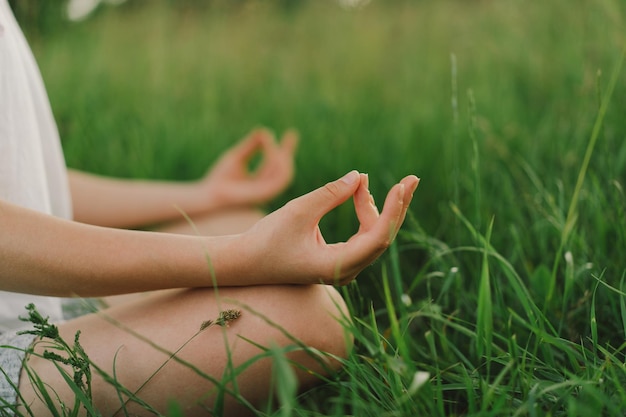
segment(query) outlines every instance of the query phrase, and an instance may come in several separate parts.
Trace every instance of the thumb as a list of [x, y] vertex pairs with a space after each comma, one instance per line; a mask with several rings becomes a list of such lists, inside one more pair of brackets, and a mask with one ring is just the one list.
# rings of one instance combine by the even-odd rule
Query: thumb
[[355, 169], [337, 180], [330, 182], [319, 188], [299, 198], [299, 201], [311, 215], [314, 215], [317, 223], [325, 214], [346, 201], [355, 193], [360, 183], [360, 174]]

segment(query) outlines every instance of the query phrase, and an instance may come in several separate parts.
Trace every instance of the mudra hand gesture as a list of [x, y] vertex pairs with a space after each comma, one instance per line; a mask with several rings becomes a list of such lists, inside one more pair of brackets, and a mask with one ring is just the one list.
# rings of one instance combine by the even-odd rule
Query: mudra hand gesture
[[[241, 250], [240, 261], [248, 271], [257, 271], [256, 275], [247, 273], [250, 280], [241, 284], [263, 283], [268, 284], [292, 283], [305, 284], [323, 283], [330, 284], [348, 284], [363, 269], [381, 255], [394, 239], [405, 217], [408, 207], [420, 179], [411, 174], [392, 187], [388, 194], [380, 214], [369, 191], [367, 175], [352, 171], [343, 177], [294, 200], [262, 219], [249, 230], [239, 237], [243, 240], [238, 246]], [[346, 242], [327, 244], [319, 229], [319, 220], [331, 210], [353, 196], [357, 218], [360, 223], [359, 231]]]
[[[294, 167], [293, 161], [298, 139], [297, 134], [293, 131], [289, 131], [284, 134], [281, 140], [277, 142], [273, 134], [265, 129], [256, 129], [234, 146], [225, 152], [211, 168], [201, 182], [202, 192], [208, 199], [211, 209], [219, 209], [237, 206], [244, 206], [261, 204], [271, 200], [283, 191], [293, 179]], [[252, 158], [259, 155], [261, 159], [259, 166], [251, 172], [249, 166]]]

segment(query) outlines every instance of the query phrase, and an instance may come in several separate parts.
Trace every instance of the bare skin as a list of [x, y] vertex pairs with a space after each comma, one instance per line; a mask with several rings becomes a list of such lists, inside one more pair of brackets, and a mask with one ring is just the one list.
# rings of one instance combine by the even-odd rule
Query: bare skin
[[[269, 201], [284, 190], [292, 180], [294, 172], [293, 157], [297, 146], [298, 138], [296, 132], [288, 131], [278, 143], [272, 133], [264, 129], [256, 129], [240, 142], [223, 154], [202, 179], [188, 183], [127, 180], [115, 179], [69, 170], [69, 176], [73, 202], [74, 220], [85, 223], [109, 227], [134, 227], [172, 221], [181, 221], [181, 212], [193, 218], [197, 216], [206, 217], [210, 214], [239, 207], [248, 209], [252, 206]], [[256, 171], [248, 172], [248, 161], [258, 153], [262, 156], [262, 162]]]
[[[200, 334], [179, 353], [178, 357], [191, 363], [218, 380], [222, 379], [228, 363], [227, 348], [230, 352], [234, 368], [262, 352], [240, 336], [263, 346], [288, 346], [293, 344], [283, 333], [266, 321], [274, 323], [307, 345], [340, 357], [346, 356], [346, 339], [340, 319], [344, 303], [333, 287], [319, 285], [299, 286], [264, 286], [220, 288], [218, 302], [213, 289], [170, 291], [148, 296], [142, 300], [106, 310], [103, 314], [144, 336], [149, 337], [152, 342], [173, 353], [195, 334], [204, 320], [215, 318], [222, 309], [235, 308], [241, 310], [242, 315], [227, 328], [211, 327]], [[169, 357], [98, 315], [88, 315], [59, 326], [61, 335], [71, 342], [76, 331], [81, 330], [81, 342], [93, 362], [112, 375], [115, 369], [119, 382], [135, 392]], [[142, 399], [161, 412], [165, 412], [168, 401], [175, 400], [184, 407], [184, 416], [204, 416], [208, 414], [204, 407], [212, 409], [217, 389], [211, 382], [198, 376], [186, 367], [171, 361], [139, 393]], [[270, 360], [262, 359], [237, 377], [238, 389], [242, 396], [255, 407], [260, 407], [268, 400], [272, 370]], [[53, 387], [66, 404], [73, 404], [73, 393], [50, 362], [31, 355], [28, 364], [41, 378]], [[93, 384], [96, 405], [103, 415], [122, 415], [120, 402], [114, 389], [100, 378], [95, 376]], [[303, 352], [296, 352], [289, 357], [308, 369], [326, 375], [340, 365], [328, 358], [314, 358]], [[36, 417], [49, 415], [47, 408], [38, 400], [27, 378], [23, 374], [19, 390]], [[254, 413], [227, 394], [224, 414], [240, 416]], [[301, 389], [319, 382], [319, 378], [308, 372], [299, 372], [298, 377]], [[130, 415], [152, 415], [135, 404], [129, 402], [127, 409]], [[40, 354], [45, 347], [43, 343], [35, 347]]]
[[[42, 295], [95, 297], [172, 288], [193, 288], [211, 286], [240, 286], [266, 284], [344, 284], [354, 279], [359, 272], [374, 261], [391, 243], [403, 221], [418, 179], [410, 175], [390, 189], [381, 215], [371, 202], [365, 177], [354, 171], [342, 178], [288, 203], [283, 207], [265, 217], [244, 233], [219, 237], [187, 236], [163, 233], [130, 231], [92, 226], [55, 218], [6, 203], [0, 203], [0, 229], [6, 232], [0, 235], [0, 279], [4, 290]], [[324, 215], [352, 196], [361, 225], [357, 233], [346, 242], [326, 244], [317, 225]]]
[[[218, 328], [207, 329], [186, 346], [178, 355], [219, 381], [227, 365], [227, 351], [236, 367], [262, 352], [245, 338], [261, 346], [288, 346], [293, 344], [279, 328], [313, 348], [342, 358], [346, 353], [346, 338], [339, 318], [346, 316], [345, 304], [334, 288], [326, 284], [348, 284], [389, 246], [401, 225], [419, 180], [410, 175], [391, 188], [380, 215], [369, 192], [367, 176], [354, 171], [285, 205], [280, 209], [262, 218], [249, 207], [273, 197], [287, 185], [292, 178], [295, 137], [288, 133], [279, 144], [265, 131], [257, 131], [221, 157], [204, 178], [192, 184], [158, 183], [112, 180], [75, 172], [69, 175], [77, 221], [64, 221], [0, 201], [0, 280], [2, 290], [57, 296], [107, 297], [121, 294], [152, 293], [117, 305], [98, 314], [90, 315], [59, 325], [62, 336], [71, 341], [77, 329], [82, 331], [81, 342], [93, 361], [104, 370], [113, 373], [114, 361], [117, 378], [130, 389], [137, 390], [169, 357], [124, 329], [130, 329], [169, 351], [175, 351], [198, 332], [199, 324], [231, 306], [242, 310], [242, 316], [223, 332]], [[215, 405], [215, 387], [210, 381], [200, 379], [188, 369], [171, 360], [140, 392], [140, 396], [164, 413], [168, 399], [177, 399], [185, 408], [185, 416], [204, 415]], [[173, 220], [181, 209], [200, 222], [235, 208], [240, 211], [239, 228], [223, 236], [182, 235], [191, 231], [180, 223], [167, 231], [176, 233], [146, 232], [112, 229]], [[322, 216], [352, 197], [360, 228], [347, 242], [327, 244], [317, 227]], [[268, 398], [271, 361], [263, 358], [236, 378], [239, 395], [254, 406], [261, 406]], [[73, 393], [50, 362], [31, 355], [28, 364], [68, 404], [72, 404]], [[339, 363], [328, 359], [321, 362], [302, 352], [293, 352], [290, 357], [312, 372], [298, 372], [298, 381], [304, 387], [319, 381], [314, 373], [329, 374]], [[105, 415], [123, 415], [117, 393], [102, 380], [94, 378], [95, 405]], [[23, 373], [20, 383], [20, 394], [36, 416], [50, 415]], [[247, 162], [255, 152], [261, 152], [264, 161], [256, 174], [247, 173]], [[243, 415], [241, 403], [226, 395], [226, 415]], [[129, 403], [129, 415], [142, 415], [143, 410]], [[45, 348], [37, 344], [37, 354]]]
[[[242, 207], [229, 210], [224, 210], [195, 217], [191, 223], [186, 219], [162, 225], [158, 230], [165, 233], [170, 233], [199, 236], [222, 236], [241, 233], [246, 231], [267, 214], [262, 211], [252, 207]], [[151, 293], [133, 293], [112, 296], [102, 297], [104, 304], [109, 307], [117, 306], [123, 303], [143, 299]]]

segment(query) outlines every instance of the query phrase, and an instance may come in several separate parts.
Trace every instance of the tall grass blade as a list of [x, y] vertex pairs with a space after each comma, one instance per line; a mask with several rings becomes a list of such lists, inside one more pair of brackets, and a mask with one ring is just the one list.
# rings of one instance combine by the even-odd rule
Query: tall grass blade
[[[510, 359], [503, 368], [492, 383], [490, 385], [487, 391], [484, 396], [482, 403], [482, 412], [486, 413], [490, 406], [495, 400], [493, 398], [497, 396], [498, 390], [505, 379], [506, 376], [511, 372], [515, 365], [515, 361]], [[503, 388], [506, 389], [506, 387]]]
[[298, 382], [295, 373], [286, 357], [284, 352], [279, 347], [270, 347], [273, 366], [273, 382], [280, 407], [279, 416], [288, 417], [292, 415], [296, 404], [296, 398], [298, 386]]
[[75, 402], [74, 407], [71, 415], [80, 415], [80, 406], [84, 407], [90, 417], [96, 417], [102, 415], [93, 407], [92, 399], [87, 397], [83, 391], [76, 383], [67, 373], [57, 362], [53, 362], [55, 366], [66, 383], [70, 388], [74, 394], [75, 398]]
[[[462, 222], [482, 246], [489, 249], [490, 256], [495, 258], [502, 269], [518, 300], [521, 304], [528, 318], [535, 324], [541, 327], [546, 327], [550, 328], [550, 324], [534, 302], [532, 297], [525, 285], [524, 282], [511, 263], [494, 249], [489, 242], [484, 238], [479, 233], [462, 213], [458, 207], [452, 204], [451, 208], [453, 212]], [[481, 251], [481, 249], [473, 247], [463, 247], [455, 250], [474, 251]]]
[[398, 244], [396, 240], [389, 246], [389, 254], [388, 258], [390, 263], [392, 272], [391, 276], [393, 285], [394, 294], [394, 299], [398, 301], [395, 305], [397, 305], [398, 311], [398, 315], [401, 328], [405, 328], [407, 323], [405, 321], [407, 314], [407, 307], [402, 300], [404, 292], [404, 286], [398, 250]]
[[469, 134], [472, 144], [472, 153], [471, 166], [474, 177], [474, 188], [473, 192], [474, 202], [474, 212], [476, 225], [480, 228], [482, 223], [481, 205], [482, 199], [481, 193], [480, 158], [480, 154], [477, 135], [476, 132], [477, 117], [476, 102], [473, 90], [468, 90], [469, 122]]
[[477, 351], [480, 356], [485, 356], [488, 362], [488, 369], [491, 356], [491, 349], [493, 338], [493, 310], [491, 288], [488, 256], [489, 258], [489, 242], [491, 235], [494, 221], [492, 219], [489, 226], [485, 240], [485, 247], [483, 252], [482, 267], [478, 294], [477, 321], [476, 325], [477, 329]]
[[[452, 165], [451, 169], [452, 173], [453, 201], [455, 205], [460, 205], [460, 196], [459, 187], [460, 181], [459, 168], [460, 164], [459, 157], [459, 125], [458, 86], [457, 63], [457, 58], [455, 54], [450, 54], [451, 78], [451, 104], [453, 119], [453, 129], [452, 136], [453, 142], [450, 148]], [[458, 231], [455, 237], [458, 243]]]
[[[621, 319], [624, 335], [626, 335], [626, 296], [622, 293], [619, 298]], [[620, 289], [623, 293], [624, 291], [624, 281], [626, 277], [626, 270], [622, 275], [620, 282]]]
[[545, 306], [550, 305], [556, 286], [557, 276], [557, 271], [562, 253], [568, 242], [571, 234], [575, 227], [578, 216], [578, 210], [579, 196], [585, 180], [589, 164], [603, 125], [603, 123], [619, 77], [622, 69], [624, 59], [626, 55], [626, 51], [623, 51], [614, 69], [608, 85], [606, 93], [601, 102], [600, 106], [579, 172], [568, 210], [564, 226], [561, 235], [559, 248], [556, 256], [554, 262], [550, 284], [545, 302]]
[[596, 353], [598, 346], [598, 330], [596, 310], [596, 299], [598, 284], [596, 284], [593, 291], [591, 307], [590, 308], [590, 323], [591, 339], [593, 348], [594, 356], [594, 363], [597, 357]]
[[[130, 417], [127, 408], [127, 401], [124, 400], [122, 390], [120, 389], [120, 385], [116, 383], [112, 383], [112, 384], [116, 391], [116, 394], [121, 405], [120, 409], [116, 413], [116, 415], [122, 412], [125, 417]], [[122, 348], [120, 347], [116, 352], [114, 356], [113, 363], [113, 373], [112, 377], [114, 381], [118, 381], [117, 372], [118, 367], [117, 366], [117, 361], [119, 353]]]
[[439, 367], [438, 353], [437, 351], [436, 344], [433, 331], [429, 330], [425, 332], [424, 337], [428, 345], [430, 353], [433, 359], [435, 370], [434, 380], [436, 388], [435, 393], [435, 403], [439, 411], [440, 415], [444, 414], [445, 401], [442, 388], [443, 384]]
[[[24, 369], [28, 375], [29, 381], [33, 386], [35, 393], [39, 399], [45, 404], [46, 404], [47, 410], [53, 417], [62, 417], [62, 415], [57, 408], [58, 402], [52, 399], [52, 395], [47, 391], [51, 388], [46, 384], [43, 381], [27, 364]], [[55, 392], [54, 397], [58, 398]]]
[[382, 277], [385, 299], [385, 303], [390, 323], [391, 333], [396, 343], [399, 354], [404, 361], [408, 361], [410, 359], [410, 355], [408, 347], [401, 331], [391, 293], [388, 275], [386, 266], [382, 268]]

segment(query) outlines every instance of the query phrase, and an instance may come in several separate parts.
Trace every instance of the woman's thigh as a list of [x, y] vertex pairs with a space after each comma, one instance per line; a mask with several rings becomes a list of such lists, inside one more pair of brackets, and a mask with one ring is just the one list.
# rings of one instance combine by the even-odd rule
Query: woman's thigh
[[[239, 393], [253, 405], [261, 405], [269, 397], [272, 362], [269, 358], [256, 360], [242, 372], [240, 367], [263, 352], [261, 347], [304, 345], [339, 356], [346, 355], [346, 339], [341, 321], [345, 314], [343, 300], [332, 287], [315, 285], [311, 286], [266, 286], [212, 289], [186, 290], [156, 293], [139, 300], [70, 321], [59, 326], [61, 335], [68, 341], [72, 342], [77, 331], [81, 331], [80, 342], [92, 361], [105, 372], [116, 377], [120, 383], [163, 413], [171, 399], [177, 401], [185, 408], [185, 415], [206, 415], [206, 407], [212, 408], [219, 391], [211, 380], [222, 381], [232, 373], [237, 375], [226, 387]], [[305, 369], [295, 367], [301, 387], [313, 384], [318, 380], [314, 373], [327, 374], [339, 366], [336, 361], [301, 350], [288, 354]], [[32, 355], [27, 365], [68, 404], [73, 404], [73, 394], [52, 362]], [[114, 415], [121, 407], [117, 391], [100, 377], [93, 376], [94, 402], [104, 415]], [[20, 389], [25, 401], [31, 405], [34, 415], [46, 416], [46, 410], [23, 374]], [[200, 331], [201, 326], [208, 320], [214, 320], [226, 309], [239, 310], [241, 315], [224, 328], [216, 324]], [[238, 402], [226, 395], [226, 412], [237, 415], [245, 414]], [[210, 378], [202, 377], [190, 367], [170, 359], [169, 352], [177, 352], [177, 358], [191, 364]], [[141, 408], [129, 402], [128, 409], [130, 415], [142, 415]], [[46, 343], [39, 343], [35, 352], [42, 353]]]

